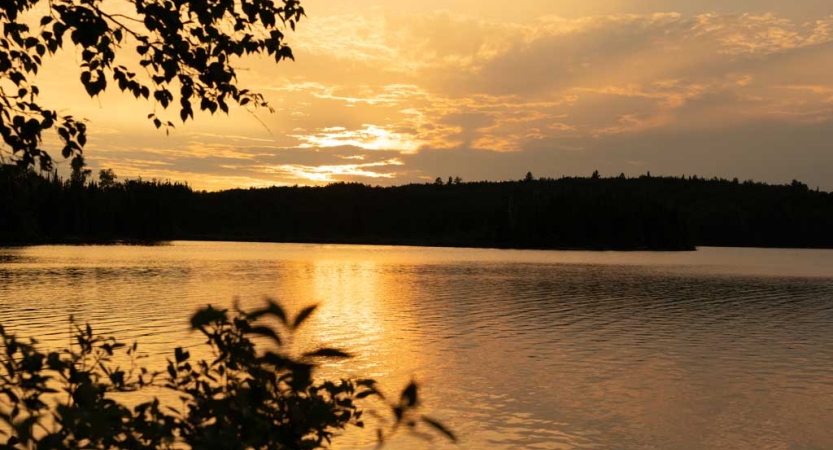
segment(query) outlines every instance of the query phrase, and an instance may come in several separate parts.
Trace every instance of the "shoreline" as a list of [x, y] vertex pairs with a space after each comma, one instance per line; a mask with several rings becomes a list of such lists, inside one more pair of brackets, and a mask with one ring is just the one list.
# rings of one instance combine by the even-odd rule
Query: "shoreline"
[[816, 250], [833, 250], [831, 246], [767, 246], [745, 245], [738, 243], [723, 244], [705, 243], [682, 247], [614, 247], [602, 246], [568, 247], [502, 244], [493, 242], [466, 242], [449, 240], [391, 239], [380, 238], [358, 239], [292, 239], [284, 240], [260, 237], [221, 236], [209, 235], [207, 236], [179, 236], [163, 239], [107, 238], [88, 238], [74, 237], [61, 239], [28, 240], [0, 242], [0, 248], [44, 246], [165, 246], [174, 241], [197, 242], [229, 242], [254, 243], [299, 244], [342, 245], [368, 245], [402, 247], [457, 248], [509, 250], [560, 251], [621, 252], [695, 252], [701, 247], [732, 248], [793, 249]]
[[197, 237], [178, 237], [167, 239], [125, 239], [75, 238], [59, 240], [40, 240], [0, 242], [0, 248], [46, 246], [166, 246], [175, 241], [192, 242], [222, 242], [329, 245], [361, 245], [405, 247], [453, 248], [511, 250], [615, 252], [696, 252], [702, 247], [727, 248], [742, 248], [812, 250], [833, 250], [833, 247], [817, 246], [761, 246], [737, 244], [719, 244], [705, 243], [690, 247], [678, 248], [624, 247], [553, 247], [488, 244], [479, 245], [460, 242], [447, 242], [396, 240], [377, 239], [373, 240], [324, 240], [280, 240], [264, 238], [248, 238], [233, 237], [199, 236]]
[[[372, 245], [402, 247], [464, 248], [481, 249], [555, 251], [580, 251], [603, 252], [611, 251], [622, 252], [689, 252], [696, 251], [699, 246], [673, 247], [615, 247], [601, 246], [573, 247], [540, 246], [493, 242], [468, 242], [448, 240], [416, 239], [393, 239], [379, 238], [357, 239], [293, 239], [283, 240], [260, 237], [218, 236], [177, 236], [166, 239], [84, 238], [77, 237], [62, 239], [28, 240], [0, 242], [0, 248], [73, 245], [82, 246], [165, 246], [174, 241], [199, 242], [234, 242], [257, 243], [343, 245]], [[763, 247], [767, 248], [782, 248], [780, 247]]]

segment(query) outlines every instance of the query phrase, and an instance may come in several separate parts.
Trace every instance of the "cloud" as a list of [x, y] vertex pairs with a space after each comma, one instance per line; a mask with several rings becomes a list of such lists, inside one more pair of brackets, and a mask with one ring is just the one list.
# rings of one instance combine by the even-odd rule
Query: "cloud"
[[301, 148], [320, 148], [346, 146], [352, 146], [367, 150], [394, 150], [407, 153], [416, 151], [423, 144], [411, 133], [399, 133], [386, 128], [370, 124], [363, 124], [362, 128], [357, 130], [348, 130], [343, 127], [335, 127], [325, 128], [314, 134], [304, 135], [292, 135], [302, 141]]
[[[689, 16], [673, 13], [607, 15], [577, 18], [547, 17], [523, 24], [496, 23], [448, 13], [432, 13], [404, 18], [376, 11], [370, 18], [330, 18], [327, 22], [327, 39], [315, 39], [316, 45], [306, 49], [317, 56], [334, 57], [357, 65], [370, 64], [382, 72], [405, 72], [421, 80], [394, 95], [380, 96], [380, 89], [363, 85], [361, 92], [335, 94], [335, 90], [350, 91], [347, 85], [315, 96], [366, 106], [408, 105], [410, 111], [424, 119], [421, 127], [451, 126], [428, 142], [416, 132], [413, 139], [427, 147], [471, 146], [483, 150], [518, 151], [531, 141], [563, 136], [635, 133], [658, 127], [703, 127], [730, 117], [732, 122], [778, 117], [786, 121], [823, 121], [829, 119], [828, 106], [779, 87], [787, 78], [775, 73], [769, 62], [785, 61], [804, 52], [830, 54], [832, 16], [800, 24], [771, 14], [699, 15]], [[387, 50], [356, 55], [338, 49], [363, 35]], [[820, 67], [806, 61], [799, 70], [805, 73], [823, 72]], [[817, 81], [813, 86], [828, 86]]]
[[[197, 186], [220, 186], [226, 180], [254, 185], [363, 181], [390, 185], [458, 174], [467, 179], [515, 179], [534, 167], [537, 176], [590, 172], [593, 168], [613, 172], [642, 169], [676, 174], [700, 169], [699, 174], [745, 172], [767, 180], [791, 179], [798, 174], [833, 180], [812, 158], [821, 158], [819, 143], [833, 120], [833, 85], [828, 68], [833, 66], [833, 15], [796, 19], [796, 15], [765, 13], [652, 13], [649, 0], [636, 9], [646, 13], [562, 17], [543, 15], [516, 21], [468, 12], [411, 10], [401, 13], [382, 7], [314, 15], [290, 37], [298, 62], [277, 66], [265, 59], [246, 59], [240, 82], [264, 93], [277, 112], [273, 115], [257, 113], [257, 119], [239, 109], [230, 116], [200, 117], [197, 122], [179, 126], [168, 139], [144, 123], [127, 126], [134, 103], [119, 103], [108, 95], [92, 102], [66, 97], [93, 121], [92, 129], [120, 130], [91, 139], [90, 160], [100, 166], [111, 166], [128, 175], [143, 173], [183, 177]], [[791, 159], [790, 175], [775, 160], [775, 155]], [[64, 85], [54, 76], [45, 85], [55, 91]], [[763, 153], [772, 165], [768, 170], [757, 162]], [[730, 159], [712, 153], [715, 148], [736, 156]], [[787, 142], [811, 149], [797, 154]], [[114, 103], [121, 118], [107, 117]], [[763, 127], [768, 140], [758, 139]]]
[[264, 167], [263, 171], [267, 173], [274, 173], [285, 179], [307, 182], [324, 183], [359, 180], [366, 181], [378, 178], [386, 178], [390, 179], [396, 177], [396, 172], [385, 172], [379, 171], [380, 167], [389, 170], [394, 167], [404, 165], [398, 158], [384, 161], [367, 163], [308, 166], [297, 164], [286, 164]]

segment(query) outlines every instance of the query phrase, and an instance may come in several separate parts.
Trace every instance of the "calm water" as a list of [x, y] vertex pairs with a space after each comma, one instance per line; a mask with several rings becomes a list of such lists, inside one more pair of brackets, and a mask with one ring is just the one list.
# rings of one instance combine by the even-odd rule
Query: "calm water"
[[[238, 296], [243, 305], [257, 306], [267, 294], [293, 310], [318, 302], [320, 309], [292, 345], [301, 350], [325, 344], [351, 350], [358, 358], [324, 366], [324, 375], [374, 376], [393, 394], [413, 377], [424, 385], [427, 411], [449, 424], [463, 439], [459, 447], [404, 438], [389, 448], [540, 449], [832, 449], [833, 440], [833, 251], [707, 248], [685, 253], [552, 252], [402, 247], [177, 242], [163, 247], [50, 246], [0, 250], [0, 322], [17, 332], [37, 336], [47, 345], [66, 344], [68, 315], [90, 321], [98, 330], [138, 342], [150, 356], [148, 364], [161, 364], [172, 345], [196, 346], [201, 339], [185, 330], [188, 314], [206, 303], [228, 306]], [[336, 441], [335, 448], [365, 448], [374, 441], [370, 435], [352, 433]]]

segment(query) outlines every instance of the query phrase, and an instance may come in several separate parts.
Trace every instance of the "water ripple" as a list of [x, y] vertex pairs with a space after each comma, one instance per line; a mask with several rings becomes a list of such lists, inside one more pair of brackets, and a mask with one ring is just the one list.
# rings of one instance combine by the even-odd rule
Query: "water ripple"
[[[198, 355], [202, 338], [186, 329], [188, 313], [209, 302], [227, 307], [236, 296], [245, 308], [260, 304], [265, 294], [283, 301], [291, 311], [318, 302], [321, 308], [292, 344], [299, 349], [332, 344], [357, 354], [354, 360], [324, 364], [322, 375], [376, 376], [394, 389], [414, 377], [426, 385], [426, 404], [463, 437], [462, 448], [529, 449], [696, 449], [833, 448], [833, 432], [825, 421], [833, 412], [833, 271], [833, 253], [743, 249], [706, 249], [689, 254], [529, 252], [485, 250], [216, 243], [178, 243], [164, 247], [42, 247], [0, 250], [0, 320], [9, 331], [36, 336], [46, 345], [65, 345], [69, 339], [69, 315], [126, 341], [138, 340], [150, 364], [163, 363], [171, 346], [185, 345]], [[347, 433], [340, 448], [369, 448], [366, 435]], [[404, 438], [396, 448], [425, 447]], [[790, 266], [776, 266], [782, 254], [790, 254]]]

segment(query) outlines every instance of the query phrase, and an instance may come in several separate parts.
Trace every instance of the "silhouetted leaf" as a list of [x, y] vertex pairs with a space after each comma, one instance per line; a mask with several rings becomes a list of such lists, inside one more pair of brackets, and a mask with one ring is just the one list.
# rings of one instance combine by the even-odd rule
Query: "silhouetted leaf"
[[252, 327], [245, 331], [248, 334], [253, 334], [268, 337], [275, 341], [278, 345], [282, 345], [282, 341], [277, 332], [271, 328], [264, 326], [256, 326]]
[[199, 310], [193, 315], [190, 322], [192, 329], [201, 329], [206, 326], [215, 322], [225, 322], [227, 319], [227, 315], [225, 310], [220, 310], [214, 309], [210, 304], [207, 307]]
[[190, 355], [191, 354], [187, 351], [183, 351], [182, 347], [179, 347], [175, 348], [175, 359], [177, 363], [181, 363], [189, 359]]
[[292, 361], [280, 355], [273, 352], [267, 352], [259, 359], [262, 361], [272, 365], [279, 369], [287, 367]]
[[299, 327], [303, 322], [307, 320], [310, 315], [317, 309], [317, 305], [313, 305], [303, 309], [296, 317], [292, 324], [292, 328], [295, 329]]
[[356, 396], [357, 399], [361, 399], [374, 395], [384, 399], [384, 397], [380, 392], [375, 390], [376, 389], [370, 389], [372, 390], [368, 390], [357, 393]]
[[441, 423], [429, 417], [423, 415], [420, 419], [425, 423], [430, 426], [437, 430], [443, 434], [447, 437], [453, 442], [457, 443], [457, 439], [454, 433], [452, 432], [445, 426]]
[[310, 352], [306, 353], [302, 356], [309, 357], [321, 357], [344, 358], [350, 358], [353, 356], [338, 349], [328, 348], [323, 348]]
[[402, 392], [400, 398], [400, 404], [404, 405], [408, 407], [414, 407], [418, 402], [418, 387], [416, 383], [412, 381]]
[[252, 320], [256, 320], [263, 316], [268, 315], [272, 315], [279, 319], [283, 325], [287, 325], [287, 317], [282, 307], [272, 299], [267, 299], [267, 307], [265, 308], [255, 310], [246, 314], [245, 314], [248, 318]]

